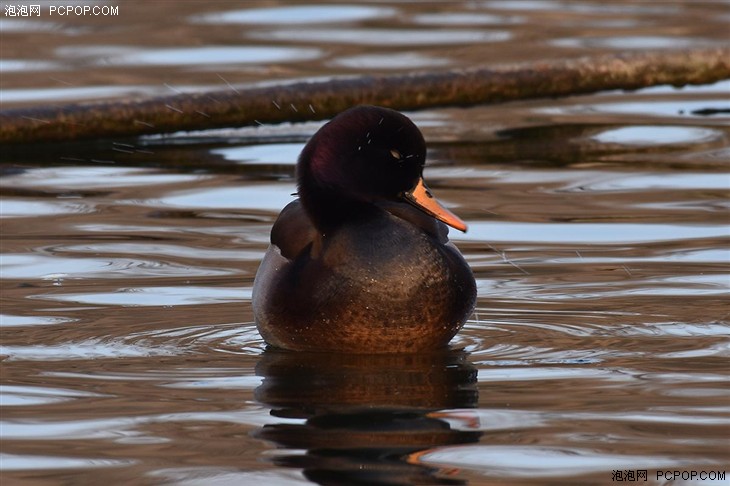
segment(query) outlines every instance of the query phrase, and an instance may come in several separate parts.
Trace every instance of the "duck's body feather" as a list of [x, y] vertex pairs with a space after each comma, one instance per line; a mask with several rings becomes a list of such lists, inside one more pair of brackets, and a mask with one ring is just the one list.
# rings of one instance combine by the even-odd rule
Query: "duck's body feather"
[[366, 217], [351, 222], [324, 236], [319, 234], [299, 202], [295, 200], [285, 208], [272, 231], [272, 243], [263, 261], [254, 285], [254, 304], [256, 322], [263, 337], [269, 344], [287, 349], [360, 352], [415, 352], [443, 347], [454, 336], [473, 309], [475, 296], [475, 284], [470, 269], [457, 249], [446, 241], [446, 226], [403, 203], [394, 209], [399, 216], [381, 208]]

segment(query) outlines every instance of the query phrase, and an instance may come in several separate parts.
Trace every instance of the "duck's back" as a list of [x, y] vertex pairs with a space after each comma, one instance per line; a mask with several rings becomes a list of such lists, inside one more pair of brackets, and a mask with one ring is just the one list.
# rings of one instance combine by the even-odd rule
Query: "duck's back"
[[272, 244], [257, 274], [254, 286], [254, 313], [260, 332], [267, 342], [283, 348], [302, 350], [369, 353], [386, 352], [413, 352], [443, 347], [456, 334], [473, 309], [475, 298], [474, 280], [468, 265], [455, 247], [447, 242], [441, 223], [428, 219], [433, 228], [424, 227], [382, 209], [353, 220], [324, 236], [318, 235], [299, 204], [295, 202], [284, 210], [272, 233]]

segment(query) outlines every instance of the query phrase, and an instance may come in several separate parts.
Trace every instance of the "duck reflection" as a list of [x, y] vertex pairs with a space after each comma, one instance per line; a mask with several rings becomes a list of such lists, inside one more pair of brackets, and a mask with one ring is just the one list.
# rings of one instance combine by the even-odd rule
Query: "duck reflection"
[[421, 451], [440, 446], [476, 442], [482, 433], [472, 430], [455, 430], [445, 419], [453, 414], [442, 410], [472, 408], [477, 407], [476, 368], [468, 363], [464, 351], [452, 351], [422, 355], [343, 355], [319, 353], [293, 353], [279, 350], [267, 349], [257, 367], [257, 374], [265, 379], [256, 391], [256, 399], [272, 408], [271, 414], [278, 417], [305, 419], [303, 424], [282, 423], [266, 425], [256, 433], [257, 437], [274, 443], [283, 448], [304, 450], [278, 456], [274, 461], [279, 466], [302, 468], [306, 477], [319, 484], [465, 484], [462, 480], [449, 477], [447, 473], [418, 463], [416, 458]]

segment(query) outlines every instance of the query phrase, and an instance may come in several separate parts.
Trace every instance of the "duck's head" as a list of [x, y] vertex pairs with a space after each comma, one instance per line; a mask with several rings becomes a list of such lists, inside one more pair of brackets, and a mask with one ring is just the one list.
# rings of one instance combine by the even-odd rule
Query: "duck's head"
[[466, 224], [437, 201], [430, 193], [423, 181], [422, 175], [426, 153], [425, 141], [420, 131], [410, 119], [395, 110], [372, 106], [359, 106], [341, 113], [326, 124], [313, 136], [303, 149], [298, 162], [298, 192], [305, 209], [316, 226], [323, 231], [351, 217], [353, 213], [373, 204], [400, 201], [408, 202], [433, 217], [461, 231], [466, 231]]

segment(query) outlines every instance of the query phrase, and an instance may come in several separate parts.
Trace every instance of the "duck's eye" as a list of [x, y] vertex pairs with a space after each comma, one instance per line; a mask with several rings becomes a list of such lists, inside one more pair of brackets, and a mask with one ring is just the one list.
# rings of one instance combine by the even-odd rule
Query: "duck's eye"
[[402, 156], [400, 152], [396, 149], [392, 149], [391, 148], [390, 153], [396, 160], [398, 160], [402, 159]]

